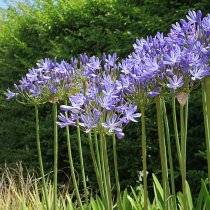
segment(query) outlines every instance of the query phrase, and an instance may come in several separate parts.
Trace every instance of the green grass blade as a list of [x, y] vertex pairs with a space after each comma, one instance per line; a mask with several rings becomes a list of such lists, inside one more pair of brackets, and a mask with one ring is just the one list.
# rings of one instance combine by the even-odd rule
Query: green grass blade
[[191, 191], [189, 185], [187, 181], [186, 182], [186, 193], [188, 205], [189, 210], [193, 210], [193, 204]]
[[127, 189], [126, 189], [123, 194], [123, 202], [122, 200], [123, 206], [123, 210], [133, 210], [132, 206], [128, 198], [128, 196]]

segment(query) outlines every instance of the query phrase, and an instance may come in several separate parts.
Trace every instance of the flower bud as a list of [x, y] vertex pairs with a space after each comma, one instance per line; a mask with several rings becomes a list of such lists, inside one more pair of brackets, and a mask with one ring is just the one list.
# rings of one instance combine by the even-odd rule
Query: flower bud
[[188, 99], [188, 94], [184, 92], [181, 92], [177, 95], [177, 99], [180, 104], [180, 105], [184, 106], [186, 103]]
[[83, 83], [84, 90], [87, 91], [89, 86], [88, 82], [85, 80]]

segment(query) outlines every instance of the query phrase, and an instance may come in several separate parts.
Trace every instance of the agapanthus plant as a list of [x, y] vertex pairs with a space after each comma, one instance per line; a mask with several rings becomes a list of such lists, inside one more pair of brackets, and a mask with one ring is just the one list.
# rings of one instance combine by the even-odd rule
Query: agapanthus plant
[[[187, 16], [187, 20], [180, 20], [180, 23], [173, 24], [170, 32], [168, 35], [167, 40], [173, 45], [179, 45], [185, 52], [185, 56], [183, 56], [183, 63], [184, 61], [183, 70], [186, 72], [191, 88], [195, 82], [202, 82], [202, 91], [203, 105], [204, 117], [206, 136], [207, 160], [208, 164], [208, 178], [210, 181], [210, 157], [209, 126], [209, 109], [210, 111], [209, 103], [210, 99], [209, 98], [209, 72], [209, 54], [210, 56], [209, 47], [210, 23], [210, 16], [209, 14], [202, 19], [202, 15], [201, 11], [196, 12], [194, 11], [189, 11]], [[182, 158], [183, 162], [185, 158], [185, 152], [186, 151], [182, 151]], [[184, 150], [186, 146], [183, 144]], [[187, 208], [185, 203], [184, 207]], [[184, 193], [184, 197], [187, 192]], [[186, 110], [185, 117], [187, 114]], [[184, 137], [186, 141], [186, 136]]]
[[[186, 200], [186, 188], [185, 184], [186, 180], [186, 149], [187, 129], [188, 107], [188, 96], [192, 89], [196, 88], [205, 77], [205, 85], [203, 93], [204, 106], [204, 113], [208, 113], [207, 105], [208, 103], [208, 94], [206, 93], [208, 84], [209, 66], [209, 31], [210, 15], [202, 19], [201, 12], [189, 11], [187, 18], [188, 20], [181, 20], [180, 23], [173, 24], [170, 32], [167, 37], [163, 37], [159, 32], [154, 38], [150, 36], [144, 39], [137, 40], [134, 46], [134, 51], [125, 61], [124, 59], [121, 65], [122, 71], [125, 79], [130, 85], [126, 88], [128, 97], [135, 101], [140, 108], [142, 113], [142, 121], [143, 119], [143, 110], [151, 101], [151, 97], [156, 100], [158, 115], [159, 139], [165, 139], [163, 132], [165, 128], [160, 126], [165, 120], [166, 134], [168, 131], [166, 114], [164, 99], [166, 97], [172, 96], [172, 102], [175, 136], [178, 156], [182, 177], [183, 190], [184, 200]], [[180, 145], [179, 136], [177, 127], [175, 101], [176, 97], [180, 104], [181, 136], [181, 147]], [[166, 182], [167, 176], [167, 169], [166, 154], [160, 159], [165, 159], [165, 161], [160, 160], [166, 169], [162, 171], [163, 175], [165, 172], [165, 179], [163, 176], [163, 182]], [[209, 142], [207, 139], [207, 155], [209, 158]], [[166, 149], [163, 147], [159, 153], [164, 154]], [[173, 193], [173, 197], [175, 200], [175, 189], [172, 189]], [[207, 119], [205, 119], [206, 123], [205, 124], [208, 131], [208, 126]], [[164, 143], [164, 141], [160, 142], [160, 148]], [[168, 150], [171, 151], [170, 144], [168, 144]], [[170, 168], [174, 166], [170, 160], [170, 163]], [[209, 133], [207, 130], [206, 134], [208, 140]], [[174, 182], [172, 182], [172, 188], [174, 188]], [[170, 153], [168, 157], [173, 157]], [[169, 190], [166, 195], [169, 196]], [[177, 204], [174, 200], [174, 206]], [[167, 191], [167, 187], [163, 189]], [[187, 208], [185, 203], [185, 209]]]
[[166, 47], [166, 44], [162, 33], [158, 33], [154, 38], [150, 36], [145, 39], [141, 39], [136, 41], [134, 45], [134, 52], [129, 55], [127, 59], [122, 61], [121, 66], [120, 65], [122, 74], [121, 77], [121, 81], [125, 83], [124, 91], [126, 99], [130, 101], [135, 101], [135, 102], [141, 111], [142, 115], [141, 119], [142, 129], [142, 145], [143, 167], [143, 172], [144, 194], [144, 206], [146, 210], [148, 208], [147, 201], [147, 169], [146, 156], [147, 158], [146, 149], [146, 134], [145, 115], [145, 111], [149, 105], [153, 103], [157, 97], [163, 93], [164, 86], [162, 85], [164, 80], [163, 69], [164, 69], [163, 56], [162, 55]]
[[[45, 182], [39, 135], [38, 106], [47, 102], [53, 103], [54, 129], [54, 209], [56, 210], [57, 188], [58, 126], [66, 127], [70, 169], [79, 206], [83, 210], [82, 201], [79, 192], [74, 171], [69, 130], [69, 126], [75, 126], [77, 130], [78, 141], [81, 169], [86, 203], [88, 206], [88, 196], [81, 143], [80, 130], [84, 131], [88, 136], [91, 155], [102, 200], [105, 208], [111, 210], [113, 207], [112, 192], [106, 142], [106, 137], [111, 135], [113, 143], [113, 149], [118, 208], [122, 210], [122, 205], [117, 165], [116, 138], [120, 139], [124, 137], [124, 127], [131, 122], [137, 122], [137, 118], [141, 117], [144, 197], [144, 209], [148, 210], [147, 179], [147, 156], [145, 112], [150, 105], [155, 102], [157, 110], [157, 120], [160, 151], [162, 174], [164, 209], [177, 209], [173, 167], [173, 159], [165, 100], [172, 99], [172, 107], [175, 139], [182, 180], [183, 202], [183, 209], [187, 210], [186, 167], [186, 153], [188, 110], [188, 100], [190, 92], [202, 83], [203, 106], [206, 135], [206, 140], [208, 167], [208, 177], [210, 181], [210, 127], [210, 69], [209, 64], [210, 50], [210, 14], [203, 18], [201, 12], [188, 11], [187, 20], [182, 20], [172, 25], [172, 29], [165, 38], [162, 33], [158, 33], [153, 37], [149, 35], [146, 39], [140, 38], [134, 45], [134, 50], [127, 58], [120, 61], [116, 53], [109, 55], [103, 54], [102, 60], [95, 56], [89, 57], [85, 54], [81, 55], [79, 60], [72, 58], [70, 63], [64, 61], [59, 62], [48, 59], [42, 60], [20, 80], [18, 85], [14, 84], [14, 90], [7, 89], [7, 99], [16, 99], [21, 103], [35, 106], [36, 114], [36, 124], [37, 144], [41, 173], [44, 187]], [[180, 133], [178, 129], [176, 114], [176, 98], [180, 105]], [[61, 101], [65, 103], [60, 108], [66, 113], [57, 115], [57, 104]], [[44, 194], [48, 210], [49, 208], [46, 189], [44, 188]], [[168, 179], [168, 161], [170, 169], [170, 185]], [[95, 149], [92, 139], [94, 135]], [[138, 108], [142, 114], [137, 112]]]
[[45, 185], [44, 170], [42, 160], [40, 142], [39, 129], [38, 106], [47, 102], [53, 103], [54, 123], [54, 207], [56, 210], [57, 190], [57, 164], [58, 148], [58, 144], [57, 123], [56, 125], [57, 117], [57, 101], [62, 100], [75, 93], [80, 88], [79, 86], [78, 77], [72, 64], [62, 61], [59, 63], [55, 60], [46, 59], [39, 62], [35, 68], [29, 69], [27, 75], [20, 80], [18, 86], [16, 83], [14, 86], [14, 91], [7, 90], [7, 99], [11, 99], [15, 98], [19, 102], [23, 104], [35, 106], [36, 122], [36, 128], [37, 144], [39, 159], [40, 167], [43, 183], [45, 200], [46, 200], [47, 209], [49, 209], [49, 205], [47, 199], [47, 193]]
[[[115, 53], [113, 56], [109, 55], [108, 56], [104, 55], [102, 61], [95, 57], [91, 57], [83, 66], [84, 71], [83, 74], [86, 78], [86, 87], [78, 94], [69, 98], [70, 106], [62, 105], [60, 110], [66, 111], [70, 111], [70, 115], [67, 119], [61, 114], [58, 116], [61, 121], [57, 123], [62, 127], [69, 126], [80, 126], [81, 129], [88, 134], [89, 142], [91, 147], [92, 135], [96, 136], [100, 135], [101, 152], [102, 154], [95, 154], [98, 158], [102, 155], [101, 160], [96, 160], [94, 152], [92, 153], [93, 162], [98, 162], [98, 165], [94, 165], [100, 190], [104, 200], [106, 203], [108, 209], [112, 208], [111, 189], [108, 161], [106, 148], [105, 135], [113, 136], [113, 142], [115, 169], [115, 174], [119, 206], [120, 204], [120, 188], [117, 167], [117, 162], [116, 147], [115, 134], [119, 139], [124, 137], [123, 129], [125, 125], [132, 121], [136, 123], [136, 118], [141, 117], [140, 113], [136, 113], [138, 107], [133, 103], [130, 104], [124, 100], [124, 86], [125, 82], [119, 78], [119, 68], [116, 62], [117, 58]], [[102, 161], [103, 166], [101, 167], [99, 163]], [[95, 151], [99, 151], [97, 147]], [[105, 174], [105, 181], [103, 175], [103, 174]], [[90, 148], [92, 152], [94, 151]], [[104, 185], [101, 184], [102, 181]], [[105, 171], [103, 171], [105, 167]]]

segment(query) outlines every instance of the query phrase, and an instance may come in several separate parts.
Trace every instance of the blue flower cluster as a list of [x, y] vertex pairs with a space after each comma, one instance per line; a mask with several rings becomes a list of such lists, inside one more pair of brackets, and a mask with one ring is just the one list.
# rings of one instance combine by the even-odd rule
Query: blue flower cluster
[[122, 72], [124, 73], [124, 77], [129, 83], [129, 89], [140, 106], [144, 106], [148, 101], [150, 97], [154, 97], [160, 94], [164, 95], [169, 93], [176, 94], [180, 92], [184, 92], [188, 93], [200, 80], [209, 75], [209, 66], [208, 62], [210, 53], [209, 51], [210, 43], [209, 45], [210, 33], [210, 15], [201, 19], [202, 15], [200, 10], [196, 13], [195, 11], [188, 11], [187, 20], [180, 20], [180, 23], [173, 24], [172, 28], [165, 38], [162, 33], [158, 33], [153, 37], [147, 37], [147, 39], [138, 39], [134, 45], [134, 51], [127, 59], [123, 60]]
[[201, 11], [189, 11], [186, 20], [181, 19], [179, 23], [172, 24], [172, 28], [166, 37], [163, 34], [158, 32], [154, 37], [149, 36], [145, 39], [141, 38], [133, 45], [134, 51], [125, 59], [118, 61], [117, 54], [109, 55], [103, 55], [101, 60], [96, 55], [89, 58], [86, 54], [80, 55], [80, 60], [72, 59], [70, 63], [63, 61], [60, 63], [46, 59], [41, 61], [36, 68], [30, 69], [25, 78], [22, 78], [19, 85], [15, 85], [16, 92], [11, 92], [8, 88], [7, 99], [20, 96], [25, 99], [55, 102], [69, 97], [70, 106], [62, 105], [61, 110], [71, 112], [70, 117], [60, 114], [58, 124], [62, 127], [73, 125], [80, 125], [86, 133], [102, 130], [108, 134], [116, 133], [119, 139], [124, 136], [123, 127], [131, 121], [136, 122], [136, 118], [140, 117], [141, 113], [136, 113], [137, 107], [146, 107], [153, 101], [156, 96], [172, 94], [175, 96], [181, 94], [188, 94], [204, 78], [210, 74], [209, 62], [210, 48], [210, 14], [203, 18]]
[[55, 60], [53, 61], [49, 59], [39, 61], [41, 63], [37, 63], [36, 67], [28, 70], [28, 74], [20, 80], [18, 85], [14, 84], [15, 92], [11, 92], [9, 88], [7, 90], [7, 99], [11, 99], [15, 97], [22, 103], [29, 104], [38, 104], [45, 103], [48, 101], [54, 103], [60, 99], [67, 97], [72, 94], [80, 88], [80, 85], [77, 78], [79, 77], [79, 71], [76, 71], [76, 61], [72, 60], [70, 64], [63, 60], [59, 63]]
[[71, 111], [70, 117], [66, 117], [62, 114], [58, 115], [59, 120], [58, 125], [62, 127], [70, 125], [78, 125], [87, 133], [88, 133], [94, 130], [96, 132], [102, 131], [108, 135], [115, 133], [119, 139], [124, 136], [123, 129], [124, 125], [128, 124], [130, 121], [137, 122], [135, 118], [141, 117], [141, 113], [135, 113], [138, 107], [133, 103], [128, 103], [125, 96], [127, 87], [126, 83], [120, 74], [120, 64], [117, 63], [117, 55], [115, 54], [106, 56], [104, 53], [102, 60], [94, 56], [89, 59], [80, 59], [84, 57], [82, 55], [79, 59], [83, 61], [85, 60], [87, 61], [82, 63], [81, 67], [84, 71], [82, 73], [86, 79], [80, 93], [70, 97], [69, 99], [71, 106], [62, 105], [60, 110], [67, 111]]

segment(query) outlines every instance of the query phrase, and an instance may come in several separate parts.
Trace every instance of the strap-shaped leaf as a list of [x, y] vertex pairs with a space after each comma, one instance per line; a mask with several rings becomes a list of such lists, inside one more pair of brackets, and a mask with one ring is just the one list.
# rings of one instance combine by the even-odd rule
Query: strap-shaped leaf
[[187, 181], [186, 181], [185, 185], [186, 183], [186, 189], [187, 199], [189, 210], [193, 210], [193, 204], [191, 191], [189, 185]]

